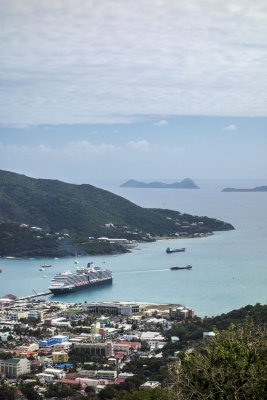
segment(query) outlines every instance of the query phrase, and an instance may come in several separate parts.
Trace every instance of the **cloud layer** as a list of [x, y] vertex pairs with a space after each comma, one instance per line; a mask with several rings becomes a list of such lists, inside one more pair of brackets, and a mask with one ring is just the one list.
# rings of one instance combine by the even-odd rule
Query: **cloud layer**
[[0, 1], [1, 29], [1, 83], [2, 99], [0, 104], [1, 124], [67, 124], [129, 122], [150, 115], [214, 115], [267, 116], [267, 48], [266, 44], [267, 30], [267, 3], [263, 0], [253, 3], [248, 0], [221, 1], [215, 0], [184, 1], [180, 0], [124, 0], [88, 0], [56, 0], [49, 2], [42, 0], [13, 0], [9, 2]]

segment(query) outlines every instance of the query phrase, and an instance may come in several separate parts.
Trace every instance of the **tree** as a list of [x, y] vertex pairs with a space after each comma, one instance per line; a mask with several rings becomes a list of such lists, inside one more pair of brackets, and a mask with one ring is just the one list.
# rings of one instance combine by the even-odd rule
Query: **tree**
[[24, 385], [23, 380], [20, 385], [20, 388], [24, 396], [29, 400], [42, 400], [42, 396], [38, 394], [36, 390], [34, 388], [34, 384], [32, 383], [25, 384]]
[[86, 394], [88, 398], [95, 398], [95, 388], [92, 386], [86, 386], [85, 391]]
[[111, 400], [172, 400], [172, 394], [166, 389], [156, 388], [154, 389], [146, 389], [134, 390], [129, 393], [125, 392], [126, 391], [120, 392], [116, 393], [118, 394]]
[[0, 380], [0, 400], [13, 400], [15, 395], [16, 388], [9, 385], [9, 384], [2, 380]]
[[172, 386], [173, 394], [173, 399], [186, 400], [259, 400], [265, 398], [267, 391], [267, 383], [266, 364], [264, 360], [266, 353], [266, 333], [264, 327], [260, 329], [255, 327], [246, 320], [243, 325], [233, 325], [226, 331], [220, 332], [216, 331], [216, 336], [204, 342], [203, 347], [198, 351], [193, 351], [192, 353], [184, 352], [181, 353], [180, 364], [176, 366], [172, 373], [173, 382]]

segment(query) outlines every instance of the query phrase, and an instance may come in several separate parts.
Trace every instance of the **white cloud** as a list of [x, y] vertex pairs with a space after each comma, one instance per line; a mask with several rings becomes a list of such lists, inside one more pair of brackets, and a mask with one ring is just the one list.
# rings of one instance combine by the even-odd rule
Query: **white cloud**
[[97, 1], [69, 0], [66, 8], [66, 0], [48, 0], [30, 1], [14, 0], [0, 3], [1, 27], [0, 49], [1, 55], [0, 67], [1, 93], [0, 112], [3, 124], [69, 124], [130, 122], [147, 115], [174, 115], [267, 116], [267, 71], [266, 67], [267, 3], [263, 0], [253, 3], [249, 0], [225, 2], [218, 0], [187, 0], [153, 0], [135, 1], [107, 0]]
[[115, 146], [111, 144], [101, 143], [103, 144], [98, 145], [94, 145], [87, 141], [81, 141], [77, 142], [69, 142], [63, 150], [64, 152], [70, 155], [75, 154], [75, 156], [78, 154], [82, 155], [99, 154], [105, 154], [117, 151], [121, 151], [119, 150], [123, 149], [119, 146]]
[[135, 150], [140, 151], [149, 151], [150, 149], [150, 148], [149, 144], [147, 140], [142, 140], [138, 141], [130, 141], [127, 145]]
[[167, 125], [168, 122], [165, 120], [161, 120], [159, 121], [154, 123], [153, 125], [158, 126], [162, 126]]
[[[19, 159], [38, 160], [48, 157], [61, 159], [70, 159], [70, 157], [77, 160], [81, 157], [89, 157], [97, 155], [101, 156], [111, 154], [117, 152], [119, 152], [123, 149], [119, 146], [115, 146], [111, 144], [103, 143], [99, 145], [94, 145], [87, 141], [79, 141], [77, 142], [70, 142], [58, 148], [45, 145], [31, 146], [33, 145], [5, 145], [0, 142], [0, 155], [1, 160], [8, 158], [14, 159], [21, 158]], [[49, 159], [47, 158], [47, 163], [49, 163]]]
[[1, 169], [17, 172], [38, 178], [54, 178], [70, 182], [85, 181], [89, 177], [101, 176], [113, 170], [113, 162], [115, 166], [121, 162], [122, 150], [121, 146], [116, 146], [104, 143], [97, 145], [92, 144], [86, 141], [79, 141], [77, 142], [70, 142], [59, 147], [55, 147], [44, 145], [33, 146], [29, 145], [6, 145], [0, 142], [0, 151]]
[[236, 131], [237, 129], [236, 125], [232, 124], [229, 125], [224, 128], [224, 129], [228, 131]]

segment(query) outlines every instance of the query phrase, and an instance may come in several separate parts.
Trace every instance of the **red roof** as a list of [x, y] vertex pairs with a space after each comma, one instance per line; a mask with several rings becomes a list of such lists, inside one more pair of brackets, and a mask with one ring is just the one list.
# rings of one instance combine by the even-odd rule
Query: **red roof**
[[41, 365], [41, 361], [37, 360], [34, 360], [34, 362], [33, 360], [31, 364], [34, 365]]
[[14, 300], [18, 298], [14, 295], [12, 294], [8, 294], [2, 297], [3, 298], [11, 299]]
[[116, 358], [123, 358], [126, 354], [126, 352], [121, 351], [117, 351], [114, 356]]
[[127, 345], [134, 348], [139, 348], [141, 347], [141, 343], [139, 342], [122, 341], [121, 341], [118, 343], [119, 345], [122, 344]]
[[73, 379], [60, 379], [62, 380], [57, 380], [57, 383], [61, 383], [72, 384], [79, 384], [79, 382]]
[[117, 384], [122, 383], [126, 380], [122, 378], [118, 378], [116, 381]]

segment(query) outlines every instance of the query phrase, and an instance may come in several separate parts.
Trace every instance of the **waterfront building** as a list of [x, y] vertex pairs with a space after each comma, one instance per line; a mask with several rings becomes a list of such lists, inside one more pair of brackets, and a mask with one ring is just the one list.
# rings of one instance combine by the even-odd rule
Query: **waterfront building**
[[102, 313], [106, 314], [125, 315], [129, 315], [139, 313], [139, 305], [135, 303], [125, 303], [115, 302], [111, 303], [99, 302], [93, 302], [88, 304], [84, 303], [82, 306], [83, 311], [85, 311], [91, 313]]
[[195, 314], [193, 310], [188, 308], [186, 308], [182, 306], [174, 308], [170, 307], [169, 309], [169, 313], [170, 317], [175, 318], [181, 319], [184, 320], [189, 318], [193, 318]]

